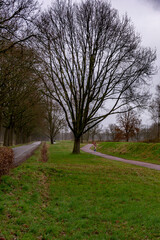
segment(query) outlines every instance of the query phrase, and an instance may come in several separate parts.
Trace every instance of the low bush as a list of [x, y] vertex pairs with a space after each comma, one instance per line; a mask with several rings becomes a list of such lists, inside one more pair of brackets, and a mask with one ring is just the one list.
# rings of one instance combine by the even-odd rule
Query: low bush
[[1, 147], [0, 150], [0, 178], [3, 175], [8, 173], [10, 168], [11, 168], [13, 161], [13, 150], [9, 148], [5, 147]]
[[46, 142], [44, 142], [42, 146], [41, 153], [41, 159], [43, 162], [47, 162], [48, 161], [47, 148]]

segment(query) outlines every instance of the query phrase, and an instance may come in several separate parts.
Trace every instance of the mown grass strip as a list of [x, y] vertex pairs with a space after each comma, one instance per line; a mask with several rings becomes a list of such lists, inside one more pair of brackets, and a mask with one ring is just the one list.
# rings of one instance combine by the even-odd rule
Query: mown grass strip
[[71, 155], [72, 146], [72, 142], [63, 142], [51, 146], [49, 150], [49, 161], [44, 163], [39, 161], [40, 157], [40, 151], [36, 151], [36, 154], [25, 163], [12, 171], [10, 175], [2, 177], [2, 183], [0, 186], [0, 218], [1, 222], [0, 229], [1, 233], [7, 240], [14, 239], [30, 240], [41, 239], [50, 240], [54, 239], [61, 240], [65, 239], [82, 240], [88, 239], [95, 240], [122, 240], [131, 239], [135, 240], [152, 239], [160, 239], [160, 173], [156, 171], [126, 164], [112, 161], [101, 158], [85, 153], [78, 155]]
[[102, 153], [123, 158], [131, 160], [134, 160], [146, 162], [157, 164], [160, 164], [160, 143], [148, 143], [128, 142], [104, 142], [98, 144], [97, 151], [102, 152]]

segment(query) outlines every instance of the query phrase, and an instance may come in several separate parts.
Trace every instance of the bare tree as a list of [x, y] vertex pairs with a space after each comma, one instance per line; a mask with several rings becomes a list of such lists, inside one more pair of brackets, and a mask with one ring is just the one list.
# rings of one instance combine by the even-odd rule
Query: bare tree
[[129, 110], [129, 108], [127, 107], [124, 109], [122, 109], [122, 113], [121, 113], [117, 115], [117, 119], [119, 131], [119, 133], [121, 133], [122, 138], [123, 138], [128, 142], [131, 137], [136, 136], [137, 136], [140, 130], [141, 119], [140, 121], [138, 114], [133, 110]]
[[62, 111], [62, 110], [58, 104], [56, 103], [58, 102], [53, 102], [53, 100], [47, 97], [45, 100], [46, 114], [45, 112], [46, 128], [46, 134], [50, 139], [51, 144], [53, 144], [56, 136], [60, 131], [60, 130], [64, 128], [65, 124], [64, 117]]
[[116, 125], [117, 124], [109, 124], [108, 128], [109, 130], [109, 134], [110, 136], [112, 141], [115, 141]]
[[109, 124], [109, 134], [111, 138], [112, 141], [119, 141], [123, 139], [123, 133], [121, 129], [115, 124]]
[[132, 107], [141, 106], [145, 102], [148, 97], [147, 92], [142, 90], [146, 83], [149, 83], [149, 78], [154, 72], [153, 64], [156, 57], [155, 53], [150, 49], [141, 47], [141, 40], [139, 36], [135, 34], [134, 29], [126, 15], [121, 20], [117, 11], [111, 8], [111, 5], [105, 1], [95, 0], [87, 0], [80, 3], [76, 3], [72, 4], [71, 1], [62, 1], [60, 0], [53, 3], [51, 8], [42, 14], [41, 18], [37, 24], [37, 48], [39, 48], [41, 59], [41, 69], [45, 76], [43, 79], [45, 86], [53, 99], [58, 102], [64, 111], [67, 123], [74, 135], [74, 144], [73, 153], [80, 153], [80, 137], [90, 129], [110, 115], [119, 112], [121, 107], [132, 103]]
[[156, 137], [159, 141], [160, 137], [160, 85], [157, 85], [156, 91], [156, 95], [154, 99], [152, 101], [149, 106], [149, 112], [151, 113], [151, 117], [154, 122], [157, 126], [157, 135]]
[[93, 143], [95, 140], [95, 138], [99, 138], [99, 141], [101, 136], [100, 135], [102, 132], [102, 126], [99, 125], [101, 124], [98, 124], [96, 125], [89, 130], [89, 134], [92, 141]]

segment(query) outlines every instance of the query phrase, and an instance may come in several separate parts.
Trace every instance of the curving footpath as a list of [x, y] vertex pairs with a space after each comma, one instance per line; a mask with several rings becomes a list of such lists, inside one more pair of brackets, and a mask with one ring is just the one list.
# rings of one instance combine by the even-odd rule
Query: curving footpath
[[13, 167], [16, 167], [22, 163], [29, 158], [38, 147], [41, 143], [40, 140], [39, 142], [35, 142], [31, 144], [25, 145], [18, 147], [12, 149], [14, 154]]
[[81, 148], [82, 151], [93, 154], [94, 155], [96, 155], [107, 159], [114, 160], [122, 162], [127, 163], [134, 165], [136, 165], [148, 168], [153, 169], [160, 171], [160, 165], [154, 164], [143, 162], [131, 160], [128, 160], [121, 158], [108, 155], [98, 152], [96, 152], [90, 149], [93, 145], [91, 144], [89, 144]]

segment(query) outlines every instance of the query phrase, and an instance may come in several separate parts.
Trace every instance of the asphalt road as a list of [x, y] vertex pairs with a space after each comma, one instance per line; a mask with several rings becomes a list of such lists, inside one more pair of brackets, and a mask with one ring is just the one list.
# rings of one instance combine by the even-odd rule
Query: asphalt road
[[25, 145], [19, 147], [13, 148], [14, 156], [13, 166], [15, 167], [19, 165], [31, 156], [33, 153], [38, 147], [41, 143], [40, 140], [39, 142], [35, 142], [31, 144]]
[[119, 161], [131, 164], [140, 166], [145, 167], [152, 169], [154, 169], [160, 171], [160, 165], [154, 164], [143, 162], [131, 160], [129, 160], [121, 158], [108, 155], [98, 152], [96, 152], [90, 149], [93, 145], [91, 144], [89, 144], [81, 148], [82, 151], [90, 153], [94, 155], [96, 155], [107, 159]]

